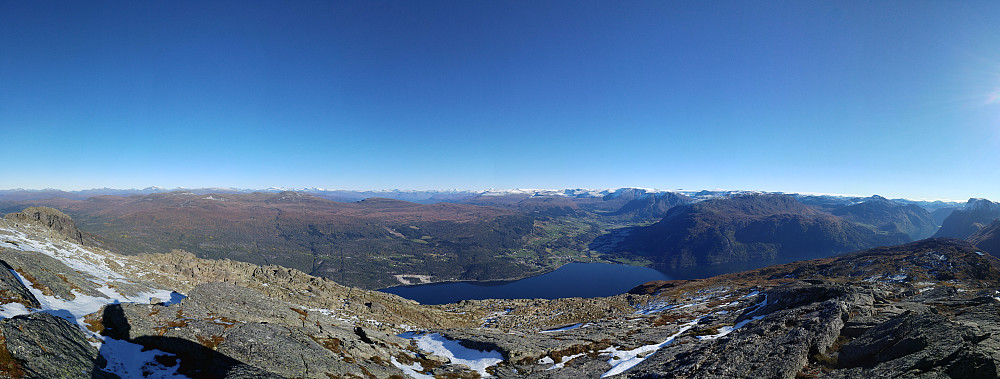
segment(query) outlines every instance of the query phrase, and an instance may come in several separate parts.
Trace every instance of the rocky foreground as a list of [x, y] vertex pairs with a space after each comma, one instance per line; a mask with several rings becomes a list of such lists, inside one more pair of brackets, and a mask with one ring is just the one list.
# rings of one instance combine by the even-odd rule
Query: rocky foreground
[[0, 377], [307, 378], [356, 377], [642, 377], [846, 377], [997, 377], [1000, 353], [1000, 261], [961, 240], [935, 239], [699, 280], [648, 283], [620, 296], [590, 299], [464, 301], [457, 304], [426, 306], [392, 295], [347, 287], [291, 269], [223, 260], [210, 262], [181, 251], [161, 255], [123, 256], [91, 246], [81, 246], [73, 221], [53, 209], [34, 208], [0, 221], [0, 285]]

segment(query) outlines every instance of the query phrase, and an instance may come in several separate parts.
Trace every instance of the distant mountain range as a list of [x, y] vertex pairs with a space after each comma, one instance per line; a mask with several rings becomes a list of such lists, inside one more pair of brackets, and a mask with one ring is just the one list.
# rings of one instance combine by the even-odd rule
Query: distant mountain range
[[[3, 378], [316, 378], [608, 378], [995, 378], [1000, 370], [1000, 334], [998, 328], [1000, 261], [962, 240], [942, 238], [864, 250], [823, 259], [801, 261], [703, 279], [648, 282], [616, 296], [591, 298], [476, 300], [440, 305], [424, 305], [389, 294], [344, 286], [334, 281], [275, 265], [262, 266], [230, 260], [206, 260], [186, 252], [128, 255], [80, 244], [73, 219], [55, 209], [35, 208], [0, 219], [0, 372]], [[780, 214], [822, 217], [823, 213], [788, 196], [755, 194], [705, 201], [703, 211], [718, 210], [752, 218]], [[132, 200], [159, 203], [181, 201], [180, 207], [198, 207], [200, 202], [241, 202], [287, 210], [330, 201], [292, 192], [272, 194], [146, 195]], [[371, 204], [349, 204], [342, 213], [355, 214], [382, 209], [406, 218], [425, 205], [376, 198]], [[465, 214], [476, 205], [441, 210], [442, 218]], [[222, 213], [243, 209], [211, 208]]]
[[901, 233], [906, 235], [907, 240], [917, 240], [929, 237], [937, 231], [937, 225], [931, 213], [916, 204], [904, 204], [892, 201], [876, 195], [861, 202], [832, 209], [832, 214], [859, 224], [873, 226], [876, 231], [891, 234]]
[[[488, 197], [559, 197], [577, 199], [626, 197], [633, 196], [672, 194], [688, 197], [693, 201], [699, 201], [742, 194], [765, 193], [761, 191], [737, 190], [664, 190], [645, 188], [626, 187], [610, 189], [501, 189], [475, 190], [343, 190], [319, 188], [283, 188], [275, 187], [263, 189], [217, 188], [178, 188], [148, 187], [141, 189], [122, 189], [104, 188], [73, 191], [67, 191], [55, 189], [14, 189], [0, 190], [0, 201], [36, 200], [57, 197], [72, 199], [84, 199], [96, 196], [109, 195], [124, 196], [183, 191], [202, 195], [214, 193], [261, 193], [300, 192], [331, 200], [345, 202], [357, 201], [373, 197], [386, 198], [420, 203], [459, 202], [468, 199]], [[794, 196], [807, 205], [824, 206], [842, 206], [864, 201], [865, 197], [845, 195], [826, 195], [773, 192], [780, 194], [788, 194]], [[891, 200], [906, 204], [915, 204], [931, 211], [942, 208], [960, 208], [963, 202], [941, 200], [929, 201], [898, 198]]]
[[602, 189], [447, 191], [349, 191], [314, 188], [289, 191], [279, 188], [256, 190], [214, 188], [175, 190], [154, 187], [138, 190], [97, 189], [85, 191], [31, 190], [0, 190], [0, 213], [19, 212], [30, 206], [52, 206], [74, 217], [88, 242], [130, 254], [166, 253], [178, 248], [205, 258], [226, 258], [258, 264], [278, 264], [355, 286], [374, 289], [405, 283], [404, 276], [425, 275], [430, 281], [515, 279], [544, 272], [574, 261], [610, 261], [668, 269], [716, 267], [724, 269], [726, 264], [764, 264], [819, 257], [865, 248], [902, 243], [942, 234], [934, 220], [941, 216], [957, 229], [966, 224], [964, 239], [992, 221], [989, 216], [961, 216], [985, 206], [981, 201], [970, 202], [952, 216], [944, 215], [962, 206], [955, 202], [929, 202], [868, 197], [719, 190], [687, 191], [634, 188]]

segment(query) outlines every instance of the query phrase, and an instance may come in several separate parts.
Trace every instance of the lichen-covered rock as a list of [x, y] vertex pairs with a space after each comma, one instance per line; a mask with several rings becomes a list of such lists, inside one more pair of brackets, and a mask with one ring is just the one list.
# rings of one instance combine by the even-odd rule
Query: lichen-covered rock
[[359, 365], [344, 362], [338, 354], [322, 345], [314, 339], [298, 330], [286, 326], [273, 324], [248, 323], [239, 325], [226, 332], [222, 341], [217, 347], [217, 351], [254, 366], [263, 367], [272, 372], [289, 377], [322, 377], [328, 374], [338, 377], [350, 375], [364, 376], [364, 372]]
[[226, 373], [223, 379], [284, 379], [285, 377], [259, 368], [247, 365], [236, 365], [229, 369]]
[[7, 362], [0, 362], [0, 366], [4, 366], [6, 376], [34, 378], [119, 378], [102, 370], [106, 363], [99, 355], [98, 350], [89, 344], [80, 329], [66, 320], [47, 313], [33, 313], [0, 320], [0, 327], [4, 346], [0, 347], [7, 354], [0, 353], [0, 358], [6, 358]]

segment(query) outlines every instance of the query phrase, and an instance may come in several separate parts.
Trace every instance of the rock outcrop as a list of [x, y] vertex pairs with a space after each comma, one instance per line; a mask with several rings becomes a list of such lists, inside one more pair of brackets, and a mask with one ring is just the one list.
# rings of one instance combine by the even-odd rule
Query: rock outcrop
[[996, 378], [998, 373], [998, 363], [994, 358], [1000, 351], [1000, 338], [993, 335], [996, 328], [992, 326], [998, 307], [994, 304], [981, 304], [967, 309], [956, 317], [962, 321], [948, 319], [951, 314], [906, 312], [872, 328], [840, 348], [839, 357], [836, 367], [845, 369], [829, 376], [847, 378], [865, 378], [895, 376], [912, 376], [966, 378]]
[[5, 215], [5, 219], [17, 222], [28, 222], [40, 225], [60, 233], [69, 239], [83, 245], [83, 235], [74, 222], [70, 217], [57, 209], [46, 207], [29, 207], [18, 213], [12, 213]]
[[304, 309], [296, 305], [275, 300], [251, 289], [224, 283], [210, 283], [196, 286], [181, 303], [167, 306], [144, 304], [118, 304], [105, 306], [100, 319], [101, 333], [109, 337], [128, 341], [179, 356], [180, 373], [192, 376], [224, 377], [245, 375], [249, 372], [286, 377], [319, 378], [374, 375], [385, 378], [397, 370], [386, 368], [379, 358], [406, 355], [407, 340], [370, 329], [359, 335], [353, 325], [344, 323], [317, 310]]

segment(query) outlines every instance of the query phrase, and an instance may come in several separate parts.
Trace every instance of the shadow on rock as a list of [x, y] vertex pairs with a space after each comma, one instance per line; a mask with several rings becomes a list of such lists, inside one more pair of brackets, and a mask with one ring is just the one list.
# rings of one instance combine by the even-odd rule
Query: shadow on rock
[[103, 314], [104, 329], [100, 333], [107, 337], [134, 343], [142, 346], [144, 350], [153, 349], [174, 355], [175, 357], [160, 356], [156, 358], [159, 363], [169, 367], [179, 363], [178, 373], [194, 378], [231, 378], [270, 377], [271, 374], [195, 342], [181, 338], [171, 337], [145, 336], [134, 338], [128, 338], [131, 328], [120, 304], [113, 304], [105, 307]]

